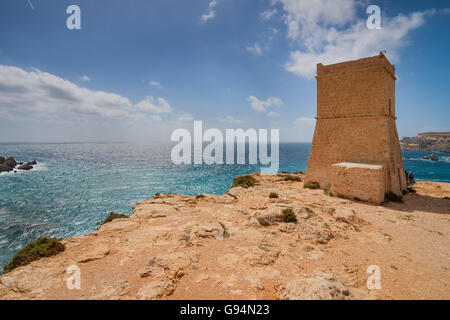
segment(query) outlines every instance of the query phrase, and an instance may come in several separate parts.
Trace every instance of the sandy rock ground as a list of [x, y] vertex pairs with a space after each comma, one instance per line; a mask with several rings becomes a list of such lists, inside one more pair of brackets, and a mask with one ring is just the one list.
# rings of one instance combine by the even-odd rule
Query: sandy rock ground
[[[254, 174], [260, 185], [248, 189], [232, 188], [223, 196], [206, 195], [202, 198], [172, 194], [161, 194], [134, 206], [134, 214], [128, 219], [118, 219], [106, 224], [89, 235], [64, 240], [67, 250], [56, 256], [36, 261], [0, 277], [0, 299], [450, 299], [450, 199], [450, 184], [430, 182], [418, 182], [414, 187], [418, 192], [405, 195], [405, 202], [375, 205], [327, 196], [320, 190], [303, 189], [303, 182], [285, 182], [283, 174], [263, 176]], [[380, 289], [368, 289], [366, 280], [373, 275], [366, 271], [373, 265], [380, 273]], [[80, 269], [80, 289], [68, 289], [67, 282], [73, 283], [67, 268], [74, 265]], [[281, 211], [292, 207], [298, 219], [297, 223], [283, 223], [280, 219]], [[279, 193], [279, 199], [268, 199], [271, 192]]]

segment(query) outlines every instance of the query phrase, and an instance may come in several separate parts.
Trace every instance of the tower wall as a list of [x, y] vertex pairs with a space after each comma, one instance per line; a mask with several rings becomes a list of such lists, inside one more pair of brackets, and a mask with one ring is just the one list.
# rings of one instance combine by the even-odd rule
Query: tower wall
[[[383, 54], [373, 57], [326, 66], [318, 63], [317, 70], [317, 121], [307, 169], [306, 178], [307, 182], [317, 182], [322, 186], [339, 184], [336, 177], [334, 164], [342, 162], [383, 165], [385, 169], [385, 181], [386, 193], [391, 192], [399, 195], [407, 187], [400, 147], [395, 120], [395, 69]], [[356, 180], [354, 186], [358, 185]]]

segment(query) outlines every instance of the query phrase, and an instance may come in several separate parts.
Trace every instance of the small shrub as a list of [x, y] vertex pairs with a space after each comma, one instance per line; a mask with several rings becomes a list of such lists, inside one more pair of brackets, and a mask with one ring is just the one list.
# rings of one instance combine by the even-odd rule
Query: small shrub
[[305, 211], [308, 213], [313, 213], [313, 210], [312, 209], [308, 207], [304, 207]]
[[294, 172], [294, 174], [304, 174], [304, 172], [302, 171], [298, 171]]
[[442, 199], [450, 200], [450, 197], [446, 196]]
[[386, 201], [389, 202], [404, 202], [402, 196], [399, 196], [391, 192], [390, 191], [387, 195], [386, 193]]
[[113, 212], [110, 212], [108, 216], [106, 218], [100, 225], [103, 225], [112, 221], [116, 219], [123, 218], [128, 218], [130, 217], [126, 215]]
[[404, 195], [408, 194], [408, 190], [402, 190], [402, 195]]
[[287, 171], [282, 171], [282, 174], [289, 174], [289, 172]]
[[309, 182], [311, 183], [306, 183], [304, 186], [304, 188], [313, 189], [319, 189], [320, 187], [319, 183], [315, 182]]
[[288, 223], [293, 223], [297, 222], [296, 214], [295, 213], [293, 209], [287, 208], [289, 209], [284, 209], [282, 212], [283, 218], [282, 216], [283, 222]]
[[323, 189], [325, 195], [330, 196], [332, 196], [331, 188], [331, 184], [329, 183], [324, 189], [324, 191]]
[[273, 192], [271, 194], [270, 192], [269, 198], [272, 199], [279, 198], [279, 195], [277, 193]]
[[303, 180], [300, 177], [292, 175], [289, 175], [285, 177], [285, 181], [291, 181], [300, 182]]
[[44, 257], [48, 257], [53, 256], [65, 250], [65, 246], [61, 243], [61, 239], [41, 237], [33, 242], [29, 243], [22, 249], [16, 253], [8, 264], [4, 268], [4, 274], [10, 272], [14, 269], [18, 267], [27, 265], [32, 262], [40, 259]]
[[253, 176], [249, 175], [244, 175], [246, 176], [241, 176], [234, 178], [233, 186], [236, 187], [240, 187], [247, 188], [252, 187], [258, 184], [259, 183]]
[[196, 195], [196, 199], [200, 199], [205, 198], [205, 195], [201, 194], [197, 194], [199, 195]]

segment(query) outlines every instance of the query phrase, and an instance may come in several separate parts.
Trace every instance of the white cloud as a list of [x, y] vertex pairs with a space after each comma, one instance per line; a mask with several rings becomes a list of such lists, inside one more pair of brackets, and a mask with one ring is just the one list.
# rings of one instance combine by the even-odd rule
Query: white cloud
[[160, 83], [156, 81], [151, 81], [150, 80], [149, 85], [155, 87], [159, 89], [163, 88], [162, 87]]
[[80, 87], [73, 83], [57, 76], [34, 68], [29, 71], [16, 67], [0, 65], [0, 117], [5, 118], [46, 120], [51, 121], [69, 121], [69, 117], [75, 121], [92, 120], [96, 117], [124, 120], [160, 120], [160, 118], [153, 116], [152, 113], [170, 113], [172, 110], [168, 102], [162, 98], [155, 99], [151, 97], [134, 105], [127, 98], [117, 94], [100, 91], [95, 91]]
[[162, 120], [162, 118], [158, 115], [151, 115], [150, 118], [152, 121], [157, 122], [163, 121]]
[[280, 98], [273, 97], [269, 97], [267, 100], [263, 101], [260, 100], [254, 96], [249, 96], [247, 100], [250, 102], [251, 106], [255, 111], [260, 112], [267, 112], [267, 109], [273, 107], [278, 108], [282, 106], [283, 102]]
[[194, 121], [194, 118], [192, 114], [185, 112], [187, 113], [182, 113], [182, 114], [178, 116], [177, 120], [181, 122], [190, 122]]
[[164, 98], [160, 97], [156, 99], [152, 96], [148, 96], [145, 101], [143, 100], [136, 104], [136, 108], [141, 111], [149, 111], [155, 113], [171, 113], [172, 109], [170, 105]]
[[266, 20], [268, 20], [272, 18], [277, 12], [277, 10], [275, 9], [271, 10], [267, 10], [261, 13], [261, 17]]
[[85, 75], [79, 78], [82, 80], [88, 82], [91, 80], [87, 75]]
[[246, 50], [256, 55], [261, 56], [262, 54], [262, 50], [259, 44], [257, 43], [252, 44], [254, 45], [248, 45], [246, 48]]
[[219, 118], [218, 121], [224, 123], [240, 124], [244, 123], [244, 121], [239, 119], [237, 119], [231, 116], [232, 115], [228, 115], [224, 118]]
[[272, 111], [268, 113], [267, 112], [267, 116], [271, 118], [276, 118], [281, 116], [277, 113]]
[[[355, 16], [356, 10], [356, 0], [317, 0], [313, 1], [307, 0], [273, 0], [274, 3], [281, 3], [286, 13], [285, 18], [285, 22], [288, 27], [288, 37], [292, 39], [296, 39], [302, 34], [306, 35], [306, 38], [311, 41], [309, 34], [312, 32], [316, 31], [318, 25], [328, 26], [333, 25], [341, 26], [352, 20]], [[305, 43], [308, 47], [309, 43]]]
[[288, 28], [287, 37], [303, 48], [291, 52], [289, 60], [285, 66], [287, 70], [308, 79], [312, 79], [315, 74], [317, 63], [329, 64], [378, 54], [382, 50], [387, 50], [388, 57], [394, 62], [398, 61], [400, 51], [408, 42], [407, 35], [425, 23], [425, 16], [436, 13], [434, 9], [421, 12], [415, 12], [408, 15], [399, 15], [392, 18], [382, 14], [382, 29], [376, 30], [368, 30], [365, 18], [357, 20], [356, 13], [359, 8], [364, 8], [365, 1], [351, 0], [274, 0], [273, 3], [281, 3], [285, 14], [285, 22]]
[[216, 11], [215, 9], [217, 5], [217, 1], [214, 0], [209, 3], [208, 13], [202, 15], [201, 17], [201, 21], [202, 23], [206, 23], [208, 20], [213, 19], [216, 15]]
[[295, 120], [296, 125], [303, 126], [314, 126], [316, 121], [315, 118], [300, 117]]

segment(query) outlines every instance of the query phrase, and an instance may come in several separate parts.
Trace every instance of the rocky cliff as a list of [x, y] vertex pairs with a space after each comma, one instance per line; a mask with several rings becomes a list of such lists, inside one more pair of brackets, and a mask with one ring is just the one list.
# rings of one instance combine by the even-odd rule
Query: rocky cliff
[[[65, 251], [55, 256], [35, 261], [0, 277], [0, 299], [405, 299], [449, 299], [450, 276], [450, 185], [443, 183], [419, 182], [415, 187], [417, 192], [406, 194], [403, 203], [386, 203], [380, 206], [328, 196], [321, 190], [305, 189], [299, 179], [286, 178], [285, 174], [263, 176], [255, 173], [258, 184], [250, 188], [234, 187], [222, 196], [205, 195], [196, 197], [173, 194], [158, 194], [151, 199], [134, 205], [132, 217], [113, 220], [87, 236], [64, 239]], [[369, 291], [367, 283], [369, 266], [376, 266], [381, 272], [381, 289]], [[75, 265], [80, 269], [80, 289], [69, 290], [67, 285], [70, 275], [66, 268]], [[286, 223], [285, 209], [292, 209], [297, 222]]]
[[439, 152], [450, 153], [450, 132], [442, 132], [438, 133], [421, 133], [416, 137], [405, 137], [400, 141], [402, 149], [407, 150], [413, 150], [434, 151]]

